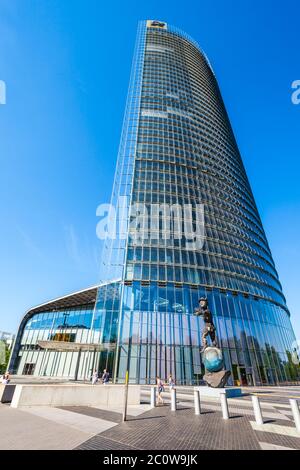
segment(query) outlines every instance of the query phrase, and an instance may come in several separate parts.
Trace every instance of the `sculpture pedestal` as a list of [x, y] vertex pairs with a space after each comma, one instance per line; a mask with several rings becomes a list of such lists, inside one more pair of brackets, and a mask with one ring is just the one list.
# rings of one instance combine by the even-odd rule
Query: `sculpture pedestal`
[[226, 370], [220, 370], [217, 372], [211, 372], [206, 370], [206, 372], [203, 378], [206, 381], [207, 385], [213, 388], [221, 388], [225, 387], [231, 373], [230, 371]]
[[207, 386], [198, 386], [200, 387], [195, 387], [200, 393], [200, 399], [203, 398], [207, 397], [216, 398], [220, 398], [220, 394], [225, 392], [227, 398], [240, 397], [242, 396], [242, 392], [241, 388], [235, 387], [214, 388]]

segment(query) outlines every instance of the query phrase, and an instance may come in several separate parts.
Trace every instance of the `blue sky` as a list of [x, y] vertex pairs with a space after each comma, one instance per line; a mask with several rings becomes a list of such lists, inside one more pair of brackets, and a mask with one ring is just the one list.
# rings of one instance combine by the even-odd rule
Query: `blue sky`
[[291, 83], [300, 78], [299, 57], [299, 22], [300, 6], [297, 1], [255, 0], [240, 0], [133, 1], [100, 2], [96, 0], [0, 0], [0, 34], [1, 40], [0, 77], [7, 85], [7, 105], [0, 105], [0, 202], [1, 218], [0, 243], [1, 281], [0, 330], [16, 331], [20, 318], [29, 307], [58, 296], [95, 284], [99, 281], [99, 258], [101, 243], [96, 237], [96, 208], [100, 203], [109, 202], [125, 103], [137, 24], [140, 19], [161, 19], [182, 28], [198, 41], [207, 54], [214, 68], [263, 222], [298, 337], [300, 337], [299, 286], [300, 251], [299, 246], [300, 213], [299, 156], [300, 107], [291, 103]]

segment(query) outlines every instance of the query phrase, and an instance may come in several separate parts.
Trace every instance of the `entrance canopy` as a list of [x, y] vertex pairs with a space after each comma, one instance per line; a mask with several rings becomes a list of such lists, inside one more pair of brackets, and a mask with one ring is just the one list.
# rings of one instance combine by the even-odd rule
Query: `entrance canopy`
[[38, 345], [43, 349], [58, 351], [66, 351], [66, 352], [70, 351], [77, 352], [82, 351], [80, 352], [89, 351], [93, 352], [110, 351], [115, 350], [117, 344], [113, 343], [104, 343], [100, 344], [92, 343], [81, 343], [61, 341], [53, 341], [47, 340], [45, 341], [38, 341]]

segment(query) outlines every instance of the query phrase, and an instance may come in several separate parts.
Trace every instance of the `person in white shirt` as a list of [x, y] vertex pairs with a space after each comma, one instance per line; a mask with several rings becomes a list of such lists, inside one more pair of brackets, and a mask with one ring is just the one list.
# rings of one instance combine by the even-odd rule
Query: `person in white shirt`
[[96, 384], [98, 381], [98, 374], [96, 370], [93, 372], [92, 379], [92, 385], [96, 385]]
[[164, 393], [164, 384], [162, 380], [157, 376], [156, 379], [156, 383], [158, 392], [157, 397], [157, 404], [164, 404], [162, 396], [161, 395], [163, 391]]
[[171, 373], [168, 378], [168, 382], [169, 388], [170, 391], [175, 388], [175, 381], [173, 379]]
[[2, 384], [6, 384], [5, 385], [9, 383], [10, 381], [10, 376], [9, 371], [6, 371], [4, 375], [2, 377]]

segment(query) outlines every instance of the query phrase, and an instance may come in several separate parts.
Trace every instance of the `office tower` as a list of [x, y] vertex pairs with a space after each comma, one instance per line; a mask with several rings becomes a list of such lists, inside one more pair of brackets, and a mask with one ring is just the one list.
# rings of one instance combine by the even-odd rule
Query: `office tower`
[[[200, 383], [203, 373], [200, 355], [202, 320], [193, 314], [200, 297], [208, 297], [226, 367], [232, 371], [231, 383], [251, 385], [285, 383], [297, 379], [298, 370], [293, 361], [294, 336], [290, 316], [250, 186], [212, 67], [198, 44], [185, 33], [164, 22], [148, 20], [139, 23], [113, 191], [111, 219], [116, 220], [116, 236], [111, 232], [105, 241], [103, 278], [101, 285], [45, 304], [29, 311], [20, 328], [12, 362], [14, 368], [36, 374], [87, 378], [94, 368], [108, 368], [115, 382], [122, 382], [128, 369], [131, 383], [152, 383], [157, 375], [164, 378], [171, 373], [178, 384]], [[82, 344], [82, 351], [58, 349], [58, 340]], [[54, 341], [57, 349], [51, 349], [50, 341]]]

